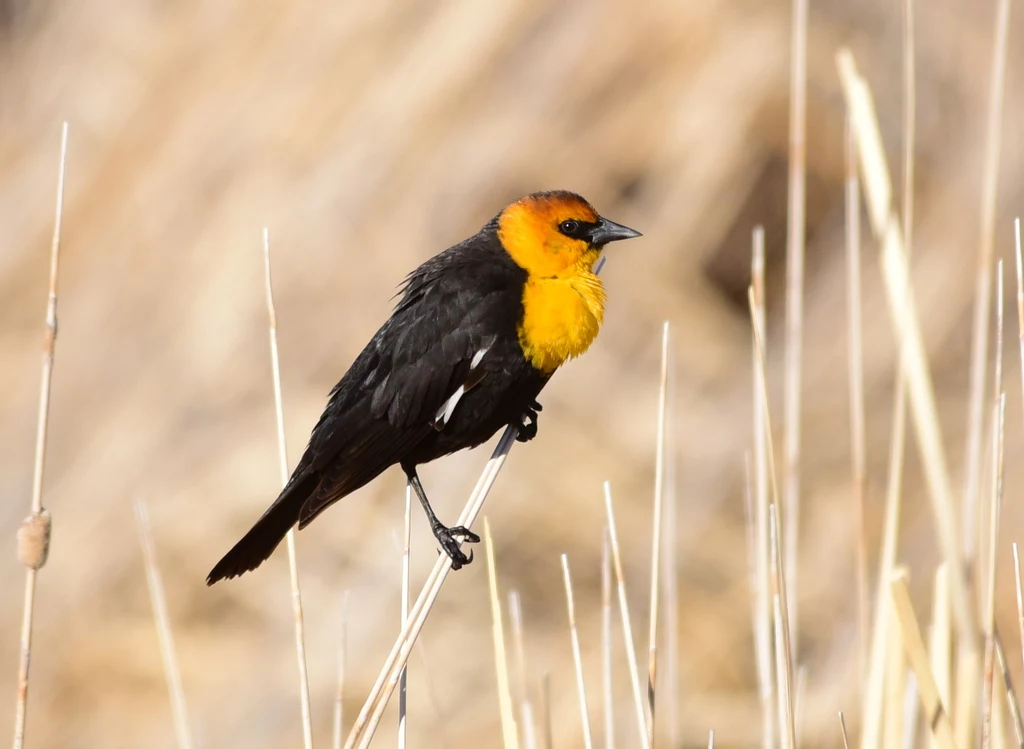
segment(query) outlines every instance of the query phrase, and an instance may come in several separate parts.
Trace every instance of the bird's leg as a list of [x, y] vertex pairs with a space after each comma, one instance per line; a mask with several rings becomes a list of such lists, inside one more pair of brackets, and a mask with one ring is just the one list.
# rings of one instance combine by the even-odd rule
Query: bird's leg
[[468, 556], [460, 549], [460, 542], [456, 539], [461, 536], [466, 543], [476, 543], [480, 542], [480, 537], [463, 526], [448, 528], [438, 519], [431, 506], [414, 466], [403, 466], [410, 484], [415, 492], [427, 516], [432, 532], [446, 554], [451, 558], [453, 570], [457, 570], [473, 561], [473, 551]]
[[538, 413], [543, 410], [541, 405], [535, 399], [532, 404], [527, 408], [522, 417], [521, 424], [514, 425], [519, 429], [515, 440], [521, 442], [527, 442], [531, 440], [536, 436], [538, 429]]

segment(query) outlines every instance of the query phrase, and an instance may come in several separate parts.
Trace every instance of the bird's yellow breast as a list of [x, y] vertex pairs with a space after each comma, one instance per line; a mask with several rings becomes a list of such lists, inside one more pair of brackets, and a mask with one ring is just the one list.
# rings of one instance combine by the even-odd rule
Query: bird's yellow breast
[[584, 272], [552, 277], [529, 277], [525, 283], [522, 298], [524, 313], [518, 331], [520, 345], [527, 360], [540, 371], [549, 374], [569, 359], [582, 355], [596, 338], [603, 320], [605, 293], [601, 280], [588, 269]]

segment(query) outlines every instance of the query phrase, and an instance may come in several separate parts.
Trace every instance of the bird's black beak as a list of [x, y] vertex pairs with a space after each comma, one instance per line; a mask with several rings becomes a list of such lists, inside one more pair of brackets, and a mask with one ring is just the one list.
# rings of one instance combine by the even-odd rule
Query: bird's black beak
[[642, 236], [641, 233], [633, 229], [601, 217], [596, 228], [593, 231], [591, 237], [591, 244], [595, 246], [602, 246], [610, 242], [634, 238]]

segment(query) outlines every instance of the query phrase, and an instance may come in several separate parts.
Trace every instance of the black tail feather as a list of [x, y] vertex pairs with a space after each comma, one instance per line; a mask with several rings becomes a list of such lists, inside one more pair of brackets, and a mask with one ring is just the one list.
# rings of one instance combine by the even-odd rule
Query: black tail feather
[[253, 570], [269, 557], [299, 519], [302, 506], [318, 485], [319, 479], [315, 473], [290, 483], [273, 504], [237, 544], [216, 564], [207, 577], [207, 585], [211, 585], [222, 579], [229, 579]]

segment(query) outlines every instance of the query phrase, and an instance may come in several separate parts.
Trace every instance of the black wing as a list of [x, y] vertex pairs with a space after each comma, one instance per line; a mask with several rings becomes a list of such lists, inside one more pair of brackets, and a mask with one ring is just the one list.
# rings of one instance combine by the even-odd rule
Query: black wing
[[478, 247], [457, 246], [421, 265], [406, 281], [403, 296], [393, 312], [334, 390], [292, 480], [311, 473], [319, 474], [319, 485], [303, 504], [298, 521], [301, 529], [333, 502], [371, 480], [388, 467], [403, 460], [433, 429], [442, 429], [453, 408], [458, 408], [458, 396], [480, 383], [492, 367], [487, 355], [498, 336], [514, 336], [521, 291], [520, 271], [513, 263]]

